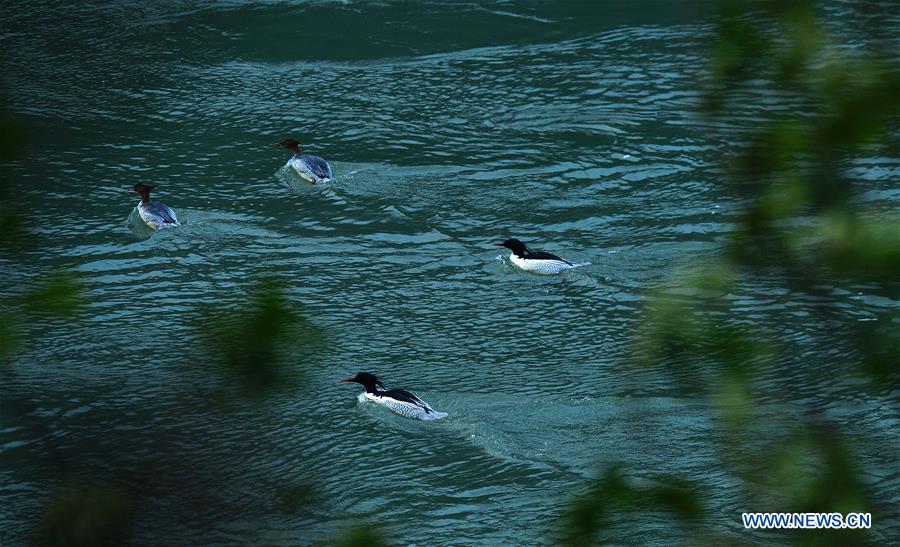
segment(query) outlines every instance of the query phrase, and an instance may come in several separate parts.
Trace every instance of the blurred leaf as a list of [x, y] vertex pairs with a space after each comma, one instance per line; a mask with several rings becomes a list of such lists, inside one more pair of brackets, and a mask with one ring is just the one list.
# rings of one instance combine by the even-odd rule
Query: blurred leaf
[[4, 366], [8, 364], [12, 357], [20, 347], [20, 333], [15, 329], [16, 325], [13, 320], [9, 315], [5, 314], [0, 317], [0, 366]]
[[618, 467], [610, 467], [602, 476], [591, 484], [588, 493], [575, 499], [565, 513], [561, 526], [560, 542], [564, 545], [593, 545], [603, 542], [603, 532], [613, 525], [613, 518], [624, 521], [623, 514], [627, 512], [635, 512], [640, 514], [642, 520], [646, 520], [648, 513], [660, 510], [667, 510], [675, 515], [684, 523], [696, 523], [701, 519], [703, 512], [699, 502], [697, 486], [686, 481], [674, 480], [654, 486], [637, 487], [627, 480]]
[[133, 518], [130, 496], [118, 489], [102, 486], [72, 486], [62, 487], [50, 504], [45, 515], [42, 530], [43, 541], [48, 545], [77, 547], [112, 546], [124, 544], [127, 539]]
[[63, 318], [71, 316], [79, 312], [85, 301], [82, 295], [84, 288], [82, 283], [71, 273], [57, 273], [43, 278], [38, 285], [26, 295], [24, 299], [25, 309], [31, 313], [53, 316]]
[[878, 382], [885, 386], [897, 386], [900, 375], [900, 322], [896, 311], [888, 311], [871, 320], [857, 322], [854, 329], [854, 338], [859, 340], [859, 346], [862, 351], [864, 370], [876, 378]]
[[[817, 351], [846, 355], [843, 373], [854, 379], [868, 373], [879, 391], [896, 389], [900, 349], [900, 330], [895, 309], [861, 321], [834, 312], [843, 305], [830, 288], [865, 282], [874, 295], [900, 298], [900, 218], [867, 210], [861, 197], [873, 183], [852, 176], [854, 161], [896, 156], [900, 114], [900, 77], [895, 52], [864, 39], [851, 45], [832, 35], [823, 7], [810, 1], [723, 1], [715, 42], [711, 45], [703, 110], [735, 152], [723, 158], [723, 187], [744, 205], [720, 257], [680, 275], [646, 301], [634, 345], [639, 362], [668, 375], [685, 391], [705, 393], [726, 429], [715, 442], [722, 458], [743, 481], [744, 503], [766, 511], [807, 512], [870, 512], [872, 495], [862, 480], [850, 436], [845, 437], [834, 425], [823, 425], [820, 408], [796, 399], [788, 384], [798, 375], [780, 356], [793, 341], [732, 304], [743, 279], [760, 275], [793, 296], [815, 295], [816, 305], [809, 307], [826, 336], [808, 338]], [[615, 536], [607, 529], [620, 523], [623, 511], [668, 509], [688, 524], [703, 517], [697, 488], [677, 479], [661, 479], [661, 486], [638, 488], [624, 479], [624, 471], [609, 470], [563, 515], [564, 544], [590, 545]], [[809, 544], [859, 544], [871, 540], [870, 532], [845, 530], [803, 530], [778, 537]], [[756, 383], [761, 376], [771, 385], [785, 384], [789, 401], [804, 413], [796, 420], [759, 413], [759, 400], [778, 398], [780, 393], [761, 393]], [[733, 117], [731, 106], [760, 113], [755, 124]], [[874, 35], [896, 36], [887, 23], [866, 28]], [[857, 5], [842, 5], [841, 12], [853, 18]], [[757, 442], [746, 442], [752, 433], [761, 436]], [[772, 108], [773, 100], [788, 108]]]
[[[0, 170], [0, 251], [7, 250], [22, 250], [27, 244], [27, 232], [24, 215], [13, 204], [10, 200], [10, 189], [7, 185], [5, 170]], [[22, 145], [22, 133], [18, 120], [11, 115], [5, 108], [0, 108], [0, 161], [4, 161], [14, 158], [19, 152]], [[5, 105], [4, 97], [0, 96], [0, 105]]]
[[81, 311], [84, 302], [82, 283], [70, 273], [58, 273], [41, 279], [38, 284], [20, 298], [6, 298], [1, 302], [6, 312], [0, 319], [0, 364], [7, 364], [21, 347], [23, 337], [27, 335], [29, 322], [25, 319], [37, 315], [58, 318], [69, 318]]
[[321, 502], [321, 495], [312, 484], [301, 483], [299, 484], [285, 484], [278, 489], [277, 494], [282, 508], [285, 512], [292, 513], [296, 513], [304, 508]]
[[824, 217], [820, 225], [820, 230], [824, 237], [824, 259], [835, 272], [843, 276], [850, 276], [861, 281], [873, 281], [885, 280], [900, 283], [900, 218], [876, 219], [865, 219], [842, 212], [834, 212]]
[[323, 332], [305, 318], [301, 305], [286, 299], [275, 281], [268, 280], [259, 285], [250, 303], [237, 313], [230, 309], [221, 309], [207, 315], [200, 329], [202, 339], [206, 342], [205, 349], [224, 374], [227, 384], [226, 389], [236, 391], [252, 397], [259, 397], [272, 392], [298, 388], [303, 382], [303, 367], [322, 352], [325, 346]]
[[[20, 151], [22, 147], [22, 137], [23, 133], [21, 123], [17, 117], [8, 111], [5, 107], [6, 103], [6, 99], [4, 95], [0, 95], [0, 122], [0, 161], [9, 159], [17, 155]], [[0, 187], [0, 193], [4, 192], [5, 188]]]
[[387, 547], [388, 544], [382, 534], [370, 524], [361, 523], [353, 526], [343, 531], [335, 543], [335, 547]]
[[22, 250], [26, 247], [28, 240], [28, 234], [24, 216], [19, 211], [15, 210], [10, 202], [3, 197], [4, 189], [0, 187], [0, 250], [7, 251], [18, 251]]

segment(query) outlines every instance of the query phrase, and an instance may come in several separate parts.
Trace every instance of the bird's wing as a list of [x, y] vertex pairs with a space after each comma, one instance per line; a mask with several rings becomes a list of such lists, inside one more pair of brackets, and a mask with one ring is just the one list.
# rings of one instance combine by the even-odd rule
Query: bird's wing
[[434, 412], [434, 410], [425, 402], [413, 394], [405, 390], [399, 389], [392, 389], [384, 392], [384, 396], [415, 405], [423, 409], [427, 413]]
[[305, 155], [301, 158], [313, 174], [320, 178], [332, 178], [332, 173], [330, 167], [326, 161], [318, 156], [309, 155]]
[[179, 225], [175, 212], [171, 208], [160, 202], [152, 202], [142, 206], [141, 209], [151, 216], [157, 222], [167, 225]]
[[555, 260], [563, 262], [567, 264], [572, 265], [572, 263], [555, 255], [545, 252], [532, 252], [525, 256], [526, 259], [549, 260]]
[[159, 216], [162, 218], [165, 223], [170, 224], [179, 224], [179, 221], [177, 220], [176, 213], [170, 208], [164, 205], [159, 212]]

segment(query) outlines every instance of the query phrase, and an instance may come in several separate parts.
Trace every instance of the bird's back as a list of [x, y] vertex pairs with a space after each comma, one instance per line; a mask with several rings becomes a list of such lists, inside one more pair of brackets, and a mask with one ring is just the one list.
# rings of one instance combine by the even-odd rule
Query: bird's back
[[525, 258], [531, 260], [549, 260], [562, 262], [567, 264], [572, 265], [572, 263], [568, 261], [550, 253], [544, 252], [530, 252], [526, 254]]
[[306, 178], [315, 178], [314, 182], [321, 182], [333, 178], [331, 167], [323, 158], [314, 155], [306, 154], [299, 154], [292, 157], [289, 162], [300, 175]]
[[405, 417], [417, 419], [428, 420], [438, 419], [446, 417], [447, 413], [440, 412], [436, 411], [422, 400], [413, 394], [405, 390], [399, 389], [392, 389], [385, 391], [378, 391], [375, 393], [365, 393], [366, 398], [384, 406], [397, 413]]
[[138, 206], [139, 213], [141, 217], [147, 224], [156, 229], [164, 227], [180, 225], [175, 212], [171, 208], [160, 202], [151, 202], [145, 203], [141, 202]]

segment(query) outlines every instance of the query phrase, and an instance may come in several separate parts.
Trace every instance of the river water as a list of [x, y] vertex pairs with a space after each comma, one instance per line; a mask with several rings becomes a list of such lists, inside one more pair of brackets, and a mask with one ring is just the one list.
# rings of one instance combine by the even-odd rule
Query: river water
[[[698, 114], [698, 73], [706, 62], [712, 27], [708, 12], [683, 2], [429, 2], [208, 2], [2, 3], [0, 71], [8, 108], [20, 121], [26, 137], [20, 154], [4, 166], [19, 204], [35, 228], [35, 248], [5, 264], [1, 291], [15, 295], [20, 283], [63, 268], [76, 272], [86, 287], [87, 312], [73, 321], [46, 320], [29, 326], [31, 341], [7, 369], [7, 395], [25, 410], [0, 417], [0, 544], [26, 544], [59, 485], [114, 476], [119, 488], [140, 493], [128, 539], [142, 544], [321, 544], [355, 521], [376, 525], [393, 544], [548, 544], [564, 506], [612, 461], [641, 481], [677, 475], [703, 487], [709, 533], [737, 542], [755, 538], [740, 527], [740, 511], [768, 509], [742, 505], [740, 478], [723, 463], [712, 441], [722, 434], [709, 400], [677, 376], [637, 366], [632, 340], [643, 302], [683, 264], [704, 261], [727, 237], [742, 203], [721, 184], [718, 164], [732, 143]], [[748, 281], [732, 298], [749, 322], [769, 325], [790, 343], [783, 356], [797, 373], [759, 382], [776, 393], [762, 413], [791, 417], [802, 406], [838, 420], [855, 434], [865, 482], [895, 509], [898, 499], [896, 391], [867, 389], [862, 381], [838, 374], [847, 356], [821, 349], [814, 300], [798, 298], [774, 279]], [[203, 404], [217, 380], [190, 371], [205, 307], [247, 308], [259, 277], [275, 275], [289, 302], [322, 331], [324, 345], [291, 364], [303, 372], [303, 388], [265, 398]], [[389, 386], [409, 388], [450, 417], [439, 422], [412, 422], [357, 402], [358, 386], [335, 382], [362, 370], [378, 374]], [[490, 244], [510, 237], [589, 266], [552, 279], [520, 273]], [[684, 543], [692, 539], [665, 511], [624, 517], [612, 540], [622, 543]], [[159, 185], [153, 197], [175, 208], [184, 226], [150, 235], [129, 227], [136, 182]], [[282, 170], [287, 155], [269, 144], [293, 137], [332, 163], [336, 180], [314, 188]], [[898, 158], [876, 158], [858, 168], [870, 206], [887, 210], [897, 207]], [[897, 310], [897, 302], [853, 285], [828, 289], [845, 318], [866, 321]], [[734, 111], [735, 124], [752, 125], [761, 112]], [[878, 525], [881, 539], [900, 531], [897, 519]], [[291, 492], [307, 488], [314, 494], [293, 505]]]

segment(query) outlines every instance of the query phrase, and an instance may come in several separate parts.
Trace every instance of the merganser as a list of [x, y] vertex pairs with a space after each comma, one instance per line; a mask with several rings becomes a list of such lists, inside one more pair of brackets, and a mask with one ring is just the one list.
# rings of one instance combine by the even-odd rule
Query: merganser
[[272, 145], [272, 147], [279, 148], [286, 148], [293, 152], [293, 156], [288, 160], [287, 165], [293, 168], [299, 176], [315, 185], [320, 182], [326, 182], [333, 177], [331, 168], [327, 161], [318, 156], [300, 153], [300, 143], [292, 139], [288, 139]]
[[512, 254], [509, 257], [512, 263], [519, 268], [525, 271], [542, 275], [556, 275], [573, 268], [589, 265], [589, 262], [574, 264], [555, 255], [545, 252], [535, 252], [528, 249], [524, 243], [517, 239], [512, 238], [500, 243], [495, 243], [492, 245], [505, 247], [511, 250]]
[[360, 401], [368, 400], [380, 404], [405, 417], [424, 420], [433, 420], [447, 417], [447, 413], [435, 411], [427, 403], [408, 391], [400, 389], [393, 389], [382, 391], [377, 387], [385, 388], [384, 384], [374, 375], [366, 372], [359, 372], [354, 377], [340, 380], [340, 382], [352, 382], [362, 384], [367, 391], [359, 396]]
[[150, 200], [150, 192], [156, 188], [156, 185], [147, 185], [140, 183], [133, 186], [132, 191], [140, 195], [142, 199], [137, 206], [139, 215], [146, 224], [155, 230], [167, 227], [178, 226], [180, 225], [175, 213], [171, 208], [158, 201], [154, 202]]

